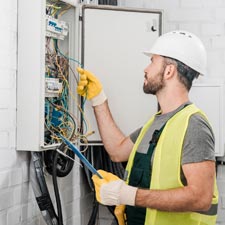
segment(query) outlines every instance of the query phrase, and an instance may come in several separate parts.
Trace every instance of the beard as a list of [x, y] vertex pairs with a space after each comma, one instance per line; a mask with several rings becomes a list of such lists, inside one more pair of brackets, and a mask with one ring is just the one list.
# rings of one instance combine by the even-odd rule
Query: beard
[[143, 89], [144, 93], [149, 94], [157, 95], [155, 94], [162, 89], [165, 85], [164, 78], [163, 80], [163, 75], [164, 71], [159, 73], [158, 73], [155, 79], [147, 78], [147, 74], [145, 74], [145, 78], [147, 82], [146, 85], [144, 82], [143, 87]]

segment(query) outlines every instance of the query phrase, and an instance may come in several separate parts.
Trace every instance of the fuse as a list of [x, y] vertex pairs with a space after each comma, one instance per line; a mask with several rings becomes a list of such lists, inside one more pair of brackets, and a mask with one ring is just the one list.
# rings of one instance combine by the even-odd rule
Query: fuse
[[59, 80], [58, 78], [45, 78], [45, 97], [58, 97], [59, 95], [62, 91], [62, 84]]
[[56, 19], [48, 15], [46, 17], [46, 36], [48, 37], [52, 37], [57, 39], [64, 40], [64, 39], [68, 34], [68, 26], [66, 22], [61, 20]]

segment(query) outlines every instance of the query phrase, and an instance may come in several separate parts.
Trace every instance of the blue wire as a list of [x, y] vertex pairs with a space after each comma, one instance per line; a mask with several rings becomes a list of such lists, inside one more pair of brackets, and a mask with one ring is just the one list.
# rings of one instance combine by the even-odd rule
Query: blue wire
[[58, 52], [64, 57], [68, 59], [69, 60], [76, 62], [77, 64], [81, 66], [82, 69], [83, 67], [83, 66], [79, 61], [64, 55], [60, 50], [58, 47], [56, 47]]
[[58, 135], [62, 140], [76, 155], [93, 174], [96, 174], [101, 180], [103, 177], [101, 175], [87, 159], [80, 151], [75, 145], [66, 138], [60, 134], [58, 134]]
[[87, 124], [84, 118], [82, 118], [82, 120], [85, 125], [85, 131], [82, 132], [85, 133], [87, 132]]
[[[64, 57], [69, 60], [76, 62], [77, 64], [81, 66], [82, 69], [84, 67], [82, 63], [79, 62], [79, 61], [69, 57], [63, 54], [57, 46], [54, 47], [56, 47], [58, 52]], [[82, 115], [82, 120], [85, 125], [86, 130], [87, 132], [87, 124]], [[83, 109], [86, 101], [86, 98], [85, 96], [84, 101], [82, 105], [82, 107]]]

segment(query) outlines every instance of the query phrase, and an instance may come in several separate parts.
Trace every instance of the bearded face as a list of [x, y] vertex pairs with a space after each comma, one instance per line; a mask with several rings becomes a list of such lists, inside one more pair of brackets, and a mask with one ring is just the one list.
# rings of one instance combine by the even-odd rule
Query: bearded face
[[[145, 78], [143, 86], [143, 89], [144, 93], [148, 94], [152, 94], [154, 95], [164, 87], [165, 85], [164, 77], [165, 65], [166, 64], [162, 63], [160, 64], [155, 58], [154, 62], [152, 59], [152, 63], [145, 69], [145, 74], [144, 78]], [[160, 72], [159, 70], [160, 67]]]

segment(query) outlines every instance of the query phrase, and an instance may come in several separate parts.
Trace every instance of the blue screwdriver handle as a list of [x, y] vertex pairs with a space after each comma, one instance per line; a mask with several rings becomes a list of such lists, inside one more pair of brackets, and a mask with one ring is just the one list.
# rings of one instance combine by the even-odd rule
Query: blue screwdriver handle
[[63, 136], [59, 134], [60, 137], [67, 146], [71, 148], [71, 149], [78, 157], [84, 164], [92, 173], [92, 174], [96, 174], [98, 177], [102, 179], [103, 178], [92, 165], [79, 150], [78, 148], [67, 139]]

